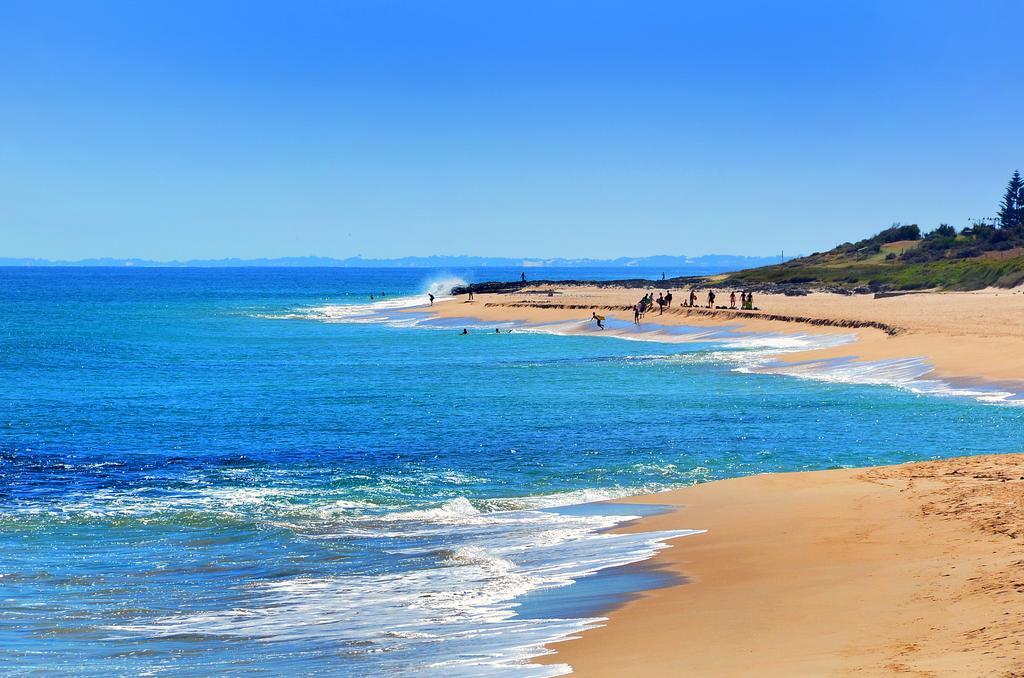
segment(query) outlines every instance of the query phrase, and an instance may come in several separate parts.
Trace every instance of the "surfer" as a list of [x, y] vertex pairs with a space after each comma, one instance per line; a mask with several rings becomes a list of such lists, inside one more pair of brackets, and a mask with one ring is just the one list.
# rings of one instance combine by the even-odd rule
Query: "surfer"
[[435, 297], [432, 293], [428, 293], [429, 301], [430, 305], [432, 306], [434, 302]]
[[592, 312], [592, 319], [595, 320], [599, 329], [603, 330], [605, 329], [603, 323], [605, 317], [596, 314], [596, 312]]

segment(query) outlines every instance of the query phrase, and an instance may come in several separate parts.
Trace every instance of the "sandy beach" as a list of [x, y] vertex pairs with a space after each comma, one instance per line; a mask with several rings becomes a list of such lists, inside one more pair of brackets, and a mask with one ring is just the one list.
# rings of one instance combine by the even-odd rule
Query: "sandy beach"
[[[685, 577], [686, 584], [648, 592], [610, 613], [607, 625], [555, 646], [539, 662], [571, 665], [580, 676], [642, 676], [1019, 675], [1024, 671], [1024, 602], [1019, 539], [1024, 530], [1024, 455], [1009, 454], [926, 462], [889, 467], [764, 475], [720, 481], [625, 501], [673, 505], [673, 512], [637, 521], [628, 530], [703, 529], [707, 533], [681, 538], [649, 563]], [[757, 295], [758, 312], [679, 307], [687, 292], [674, 289], [675, 307], [661, 315], [648, 313], [647, 323], [731, 328], [743, 332], [853, 334], [857, 341], [825, 349], [785, 355], [790, 362], [848, 358], [865, 361], [918, 358], [930, 364], [936, 377], [1021, 389], [1024, 379], [1024, 295], [1019, 289], [956, 293], [923, 293], [880, 298], [815, 293], [797, 297]], [[631, 306], [646, 290], [542, 285], [514, 294], [477, 295], [472, 303], [461, 298], [436, 304], [432, 312], [440, 316], [494, 322], [514, 320], [530, 323], [587, 320], [592, 312], [632, 323]], [[593, 323], [581, 323], [573, 332], [600, 332]], [[719, 292], [718, 303], [728, 305], [728, 292]], [[629, 333], [620, 326], [605, 332]]]
[[[876, 299], [872, 296], [813, 293], [806, 296], [756, 295], [755, 304], [760, 311], [738, 311], [680, 307], [688, 291], [674, 288], [674, 306], [660, 316], [656, 310], [646, 315], [646, 324], [724, 327], [751, 333], [807, 333], [856, 335], [856, 343], [784, 356], [789, 362], [849, 357], [866, 361], [920, 357], [933, 367], [935, 377], [1018, 387], [1024, 384], [1024, 290], [986, 289], [978, 292], [916, 293]], [[464, 296], [435, 304], [431, 312], [441, 317], [462, 317], [495, 322], [514, 320], [533, 323], [588, 319], [593, 311], [632, 323], [631, 306], [648, 290], [581, 286], [559, 286], [539, 285], [514, 294], [479, 294], [468, 304]], [[728, 291], [719, 291], [716, 305], [728, 305]], [[591, 323], [580, 330], [594, 333], [598, 329]], [[697, 297], [702, 305], [707, 296], [701, 291]], [[664, 288], [650, 287], [655, 295]]]
[[648, 592], [611, 613], [607, 625], [552, 647], [555, 652], [538, 661], [570, 664], [579, 676], [756, 676], [891, 675], [938, 676], [967, 675], [1012, 676], [1024, 671], [1024, 584], [1021, 580], [1021, 535], [1024, 531], [1024, 454], [961, 458], [880, 468], [763, 475], [715, 482], [625, 501], [668, 504], [677, 510], [630, 525], [629, 530], [700, 528], [708, 532], [679, 538], [650, 563], [686, 576], [687, 584]]

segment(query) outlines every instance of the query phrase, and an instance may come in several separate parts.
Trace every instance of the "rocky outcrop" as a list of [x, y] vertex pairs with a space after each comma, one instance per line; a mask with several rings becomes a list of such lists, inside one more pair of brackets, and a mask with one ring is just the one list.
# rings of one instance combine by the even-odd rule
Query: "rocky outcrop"
[[[864, 328], [878, 329], [893, 337], [904, 332], [903, 328], [880, 322], [848, 319], [819, 318], [768, 313], [756, 309], [751, 311], [717, 308], [682, 307], [665, 310], [665, 314], [681, 316], [701, 316], [719, 319], [748, 319], [753, 318], [781, 322], [797, 323], [815, 326], [857, 329]], [[484, 306], [513, 308], [520, 307], [559, 309], [599, 310], [628, 312], [633, 310], [631, 306], [619, 305], [566, 304], [524, 301], [510, 303], [490, 302]]]

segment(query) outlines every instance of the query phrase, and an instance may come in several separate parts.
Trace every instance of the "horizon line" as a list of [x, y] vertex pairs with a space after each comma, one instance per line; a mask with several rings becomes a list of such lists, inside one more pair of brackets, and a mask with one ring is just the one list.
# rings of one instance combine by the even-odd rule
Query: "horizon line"
[[365, 257], [358, 255], [343, 258], [314, 255], [245, 258], [239, 257], [227, 257], [159, 260], [137, 257], [87, 257], [79, 259], [54, 259], [42, 257], [0, 257], [0, 267], [60, 266], [73, 267], [182, 267], [193, 265], [227, 264], [236, 267], [265, 265], [292, 266], [317, 262], [317, 266], [355, 267], [373, 264], [412, 266], [417, 263], [429, 264], [441, 260], [450, 261], [449, 265], [461, 263], [474, 266], [489, 267], [519, 266], [530, 268], [609, 265], [619, 267], [633, 267], [646, 265], [680, 265], [708, 263], [704, 260], [723, 259], [753, 261], [779, 261], [787, 258], [782, 255], [750, 255], [709, 253], [700, 255], [674, 255], [662, 254], [608, 258], [584, 257], [509, 257], [478, 255], [447, 255], [439, 254], [392, 257]]

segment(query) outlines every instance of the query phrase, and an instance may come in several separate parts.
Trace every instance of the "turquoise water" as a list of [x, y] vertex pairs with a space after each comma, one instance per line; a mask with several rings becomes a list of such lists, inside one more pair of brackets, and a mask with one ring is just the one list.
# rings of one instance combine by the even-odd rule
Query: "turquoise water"
[[[521, 331], [496, 335], [492, 328], [439, 323], [396, 310], [457, 279], [518, 278], [519, 271], [291, 269], [0, 269], [0, 632], [0, 667], [13, 674], [42, 670], [84, 674], [255, 672], [339, 675], [545, 673], [520, 663], [538, 644], [595, 622], [568, 602], [560, 614], [556, 597], [520, 616], [517, 605], [591, 574], [645, 558], [669, 535], [612, 536], [600, 532], [630, 516], [551, 507], [753, 473], [875, 464], [1024, 448], [1024, 409], [965, 398], [925, 396], [900, 387], [839, 383], [736, 370], [764, 356], [757, 341], [662, 343]], [[571, 272], [573, 276], [635, 277], [632, 270]]]

